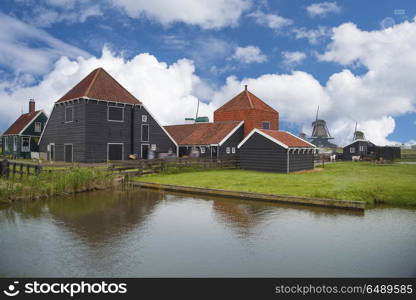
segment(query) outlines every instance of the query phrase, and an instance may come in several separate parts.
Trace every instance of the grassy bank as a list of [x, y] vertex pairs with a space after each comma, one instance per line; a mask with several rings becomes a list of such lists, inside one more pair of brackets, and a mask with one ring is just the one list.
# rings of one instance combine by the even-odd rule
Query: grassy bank
[[64, 171], [56, 172], [43, 172], [38, 176], [25, 176], [21, 179], [20, 176], [11, 177], [7, 179], [0, 178], [0, 202], [7, 202], [17, 200], [29, 200], [42, 198], [57, 195], [61, 195], [83, 191], [106, 188], [112, 184], [113, 177], [109, 176], [107, 172], [101, 169], [91, 168], [72, 168]]
[[285, 174], [270, 173], [241, 170], [216, 170], [174, 174], [160, 174], [137, 178], [136, 180], [156, 183], [191, 186], [249, 192], [280, 194], [299, 196], [335, 199], [364, 201], [371, 204], [380, 202], [400, 206], [416, 206], [416, 165], [376, 165], [369, 163], [340, 162], [333, 164], [327, 164], [323, 170], [316, 169], [312, 172]]

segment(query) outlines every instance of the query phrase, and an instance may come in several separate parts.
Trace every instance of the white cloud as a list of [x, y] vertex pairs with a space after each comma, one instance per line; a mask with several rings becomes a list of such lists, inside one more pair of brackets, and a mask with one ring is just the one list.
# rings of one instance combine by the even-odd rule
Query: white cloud
[[[145, 53], [140, 54], [127, 61], [105, 49], [101, 57], [78, 58], [74, 60], [63, 57], [56, 62], [52, 71], [45, 76], [42, 81], [31, 87], [13, 87], [13, 92], [8, 91], [13, 82], [0, 82], [0, 99], [1, 107], [7, 107], [7, 110], [0, 110], [0, 119], [9, 124], [14, 121], [20, 112], [22, 107], [27, 111], [27, 99], [35, 97], [39, 108], [50, 112], [54, 102], [58, 99], [91, 71], [98, 67], [102, 67], [146, 105], [150, 110], [163, 124], [184, 123], [184, 117], [194, 116], [198, 99], [193, 95], [196, 88], [203, 88], [203, 83], [194, 73], [195, 69], [192, 61], [181, 59], [170, 65], [159, 61], [152, 55]], [[200, 103], [200, 114], [210, 116], [213, 110], [212, 104]]]
[[335, 2], [322, 2], [320, 3], [316, 3], [309, 5], [306, 9], [309, 15], [313, 17], [318, 16], [325, 16], [330, 13], [338, 13], [341, 11], [341, 7]]
[[258, 24], [263, 25], [275, 30], [293, 24], [293, 21], [291, 20], [275, 14], [267, 14], [259, 10], [248, 15], [249, 17], [253, 17]]
[[[75, 57], [81, 56], [88, 57], [88, 53], [75, 47], [65, 43], [53, 37], [45, 31], [37, 29], [7, 15], [0, 13], [0, 22], [2, 25], [2, 29], [0, 32], [0, 64], [11, 68], [15, 73], [24, 72], [35, 74], [41, 74], [49, 70], [53, 62], [58, 58], [62, 56]], [[30, 42], [39, 45], [37, 48], [30, 47]]]
[[124, 10], [131, 18], [139, 18], [143, 16], [157, 21], [165, 25], [169, 25], [175, 22], [182, 22], [191, 25], [198, 25], [205, 29], [220, 28], [228, 26], [233, 26], [237, 25], [241, 14], [250, 7], [250, 1], [246, 0], [216, 0], [206, 1], [184, 0], [154, 0], [150, 1], [144, 0], [108, 0], [114, 5]]
[[310, 42], [309, 43], [313, 45], [317, 44], [325, 39], [331, 35], [331, 31], [326, 27], [324, 26], [320, 26], [316, 29], [308, 29], [303, 27], [301, 28], [297, 28], [293, 29], [293, 33], [295, 34], [295, 39], [306, 39]]
[[261, 63], [267, 61], [267, 57], [262, 53], [261, 49], [255, 46], [251, 46], [241, 47], [236, 47], [235, 51], [232, 57], [233, 59], [243, 63], [249, 64], [252, 63]]
[[288, 66], [295, 66], [299, 64], [305, 59], [306, 59], [306, 54], [302, 52], [298, 51], [293, 51], [295, 52], [282, 52], [283, 64], [287, 65]]

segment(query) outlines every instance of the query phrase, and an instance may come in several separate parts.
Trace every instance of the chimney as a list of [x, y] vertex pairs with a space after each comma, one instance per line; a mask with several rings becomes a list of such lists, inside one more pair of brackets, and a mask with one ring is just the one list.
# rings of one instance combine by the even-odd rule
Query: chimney
[[29, 113], [31, 113], [35, 112], [35, 101], [34, 99], [30, 99], [29, 102]]
[[244, 85], [245, 89], [246, 92], [247, 90], [247, 86], [249, 85]]

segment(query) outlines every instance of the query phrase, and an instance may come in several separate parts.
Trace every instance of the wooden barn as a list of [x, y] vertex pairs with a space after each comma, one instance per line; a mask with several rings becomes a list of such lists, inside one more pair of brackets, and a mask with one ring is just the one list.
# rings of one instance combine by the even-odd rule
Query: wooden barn
[[277, 172], [286, 173], [304, 170], [314, 169], [314, 154], [316, 150], [316, 146], [288, 132], [283, 131], [259, 129], [255, 128], [250, 132], [238, 146], [239, 149], [240, 163], [241, 168], [245, 169], [261, 171]]
[[32, 98], [29, 102], [29, 112], [21, 115], [3, 134], [2, 138], [3, 152], [6, 155], [10, 155], [17, 158], [22, 158], [29, 159], [38, 155], [39, 149], [38, 142], [48, 118], [46, 114], [41, 110], [36, 111], [35, 106], [35, 102]]
[[179, 157], [190, 156], [216, 158], [234, 158], [238, 155], [238, 151], [237, 147], [243, 138], [244, 128], [244, 121], [228, 121], [224, 122], [202, 123], [166, 126], [164, 127], [177, 143], [179, 148]]
[[135, 155], [139, 158], [147, 159], [150, 155], [154, 158], [167, 153], [176, 155], [177, 149], [177, 144], [169, 134], [157, 121], [141, 102], [123, 87], [102, 68], [98, 68], [88, 75], [54, 104], [53, 110], [40, 139], [40, 151], [47, 154], [48, 159], [57, 161], [76, 162], [103, 162], [109, 160], [125, 160], [130, 155]]
[[343, 160], [347, 160], [345, 161], [352, 160], [353, 155], [354, 156], [358, 156], [363, 157], [373, 155], [376, 145], [369, 141], [364, 139], [358, 139], [353, 142], [343, 147]]

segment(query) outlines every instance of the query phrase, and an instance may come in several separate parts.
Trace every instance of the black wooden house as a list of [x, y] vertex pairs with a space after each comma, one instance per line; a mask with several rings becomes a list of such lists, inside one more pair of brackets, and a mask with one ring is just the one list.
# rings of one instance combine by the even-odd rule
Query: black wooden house
[[374, 150], [376, 146], [376, 145], [369, 141], [364, 139], [358, 139], [343, 147], [343, 160], [352, 160], [353, 155], [354, 156], [358, 156], [362, 157], [375, 155], [374, 154]]
[[177, 144], [168, 133], [138, 99], [131, 94], [103, 69], [99, 67], [88, 75], [73, 88], [54, 104], [53, 110], [40, 139], [39, 145], [41, 152], [46, 154], [49, 160], [72, 162], [102, 162], [110, 160], [124, 160], [134, 154], [139, 158], [156, 157], [165, 153], [176, 154], [177, 150]]
[[275, 130], [256, 129], [251, 131], [242, 142], [238, 145], [240, 157], [240, 164], [241, 168], [250, 170], [265, 171], [286, 173], [304, 170], [314, 169], [314, 154], [317, 150], [316, 146], [288, 132]]

